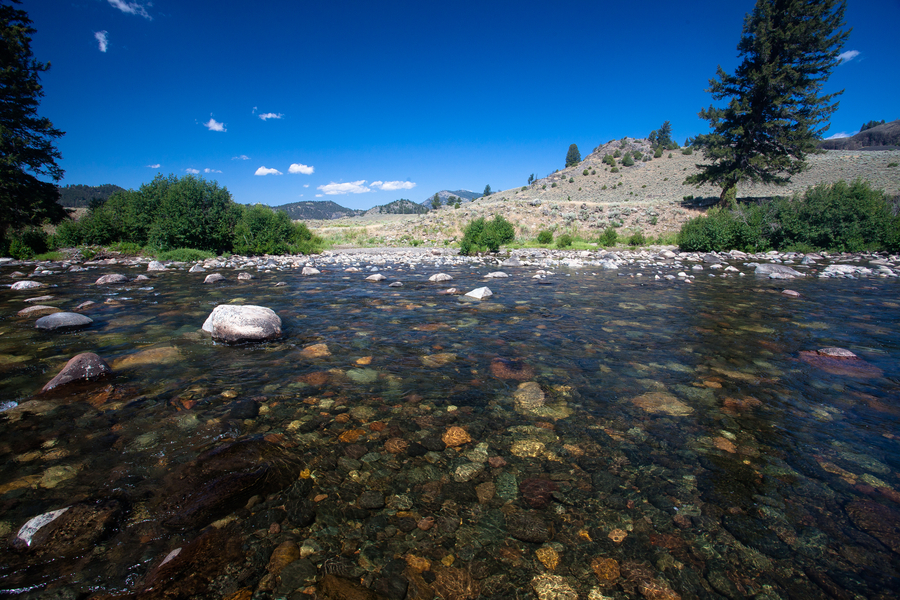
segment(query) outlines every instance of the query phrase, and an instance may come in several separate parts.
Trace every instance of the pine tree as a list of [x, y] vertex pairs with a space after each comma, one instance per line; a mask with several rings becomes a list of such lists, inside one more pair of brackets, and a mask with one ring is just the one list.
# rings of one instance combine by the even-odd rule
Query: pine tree
[[725, 100], [727, 105], [700, 110], [699, 116], [710, 122], [712, 133], [698, 136], [694, 143], [702, 148], [708, 162], [697, 166], [701, 171], [687, 178], [685, 183], [699, 185], [709, 182], [722, 187], [720, 202], [725, 203], [736, 196], [736, 187], [742, 180], [782, 185], [806, 167], [805, 157], [817, 149], [817, 141], [826, 128], [821, 126], [837, 108], [835, 98], [842, 92], [820, 95], [823, 85], [837, 62], [837, 57], [850, 32], [841, 30], [844, 24], [845, 0], [757, 0], [753, 13], [746, 16], [738, 51], [743, 60], [732, 76], [719, 67], [708, 89], [714, 100]]
[[578, 164], [581, 160], [581, 156], [576, 144], [572, 143], [570, 146], [567, 153], [565, 166], [570, 167]]
[[55, 182], [62, 178], [63, 171], [55, 162], [62, 157], [53, 142], [65, 133], [55, 128], [49, 120], [38, 116], [37, 111], [43, 92], [38, 75], [50, 68], [49, 64], [35, 61], [30, 47], [31, 37], [35, 32], [26, 12], [4, 3], [0, 5], [0, 240], [6, 235], [8, 229], [30, 224], [39, 225], [46, 219], [56, 223], [66, 215], [58, 201], [59, 193], [55, 183], [42, 181], [37, 177], [48, 177]]
[[483, 197], [491, 196], [492, 192], [491, 187], [488, 183], [484, 188]]

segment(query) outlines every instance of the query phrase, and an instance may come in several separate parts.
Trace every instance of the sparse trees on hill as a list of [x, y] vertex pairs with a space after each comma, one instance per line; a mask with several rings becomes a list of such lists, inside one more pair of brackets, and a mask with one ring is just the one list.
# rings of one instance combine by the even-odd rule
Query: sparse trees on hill
[[492, 192], [490, 184], [486, 184], [485, 189], [484, 188], [483, 197], [491, 196]]
[[436, 210], [440, 208], [442, 204], [440, 198], [439, 193], [435, 193], [431, 200], [431, 204], [432, 208]]
[[884, 120], [879, 121], [871, 120], [860, 127], [860, 132], [873, 128], [880, 125], [883, 125], [887, 122]]
[[530, 185], [534, 182], [535, 178], [534, 174], [531, 174], [528, 179], [528, 185]]
[[737, 185], [743, 181], [783, 184], [806, 167], [805, 159], [808, 154], [817, 150], [817, 142], [825, 128], [821, 126], [837, 108], [836, 93], [821, 95], [822, 89], [849, 34], [843, 30], [846, 0], [758, 0], [752, 12], [746, 17], [738, 50], [743, 59], [732, 76], [719, 67], [708, 89], [714, 100], [725, 100], [725, 106], [701, 110], [699, 115], [710, 122], [712, 133], [697, 136], [695, 144], [703, 150], [708, 162], [698, 165], [699, 172], [687, 178], [685, 183], [698, 185], [709, 183], [722, 187], [720, 202], [727, 205], [735, 198]]
[[652, 147], [656, 148], [660, 147], [666, 149], [671, 149], [674, 145], [671, 135], [671, 124], [667, 119], [658, 130], [651, 132], [648, 138]]
[[573, 143], [570, 146], [567, 153], [566, 158], [565, 166], [568, 167], [574, 166], [581, 162], [581, 156], [579, 151], [577, 145]]
[[8, 229], [40, 224], [46, 220], [57, 223], [66, 214], [57, 202], [59, 193], [55, 184], [37, 179], [43, 176], [59, 182], [64, 172], [55, 162], [62, 157], [55, 145], [55, 140], [65, 134], [44, 117], [39, 117], [37, 111], [43, 92], [39, 79], [41, 73], [50, 69], [50, 64], [36, 61], [30, 48], [31, 37], [35, 32], [27, 13], [4, 3], [0, 7], [0, 242], [4, 239]]

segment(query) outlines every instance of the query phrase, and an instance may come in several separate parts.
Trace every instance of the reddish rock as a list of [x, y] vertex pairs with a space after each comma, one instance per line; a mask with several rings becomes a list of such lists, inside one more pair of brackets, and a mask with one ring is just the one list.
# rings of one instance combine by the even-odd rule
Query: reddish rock
[[42, 393], [72, 382], [94, 380], [111, 373], [111, 369], [103, 359], [94, 353], [83, 353], [71, 358], [61, 372], [42, 388]]
[[490, 365], [490, 370], [493, 376], [502, 379], [509, 379], [521, 381], [529, 380], [533, 378], [535, 373], [533, 368], [526, 364], [520, 361], [503, 358], [494, 358]]
[[535, 478], [523, 480], [519, 486], [519, 491], [524, 501], [531, 507], [537, 509], [542, 509], [548, 506], [552, 498], [552, 493], [558, 490], [557, 484], [547, 479]]
[[860, 359], [848, 351], [836, 348], [827, 348], [816, 351], [800, 351], [800, 360], [832, 375], [864, 379], [883, 377], [882, 370]]

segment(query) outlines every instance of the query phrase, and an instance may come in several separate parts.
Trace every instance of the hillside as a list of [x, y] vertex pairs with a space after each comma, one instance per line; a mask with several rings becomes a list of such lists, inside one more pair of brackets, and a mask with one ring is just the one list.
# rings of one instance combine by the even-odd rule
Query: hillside
[[406, 199], [399, 199], [384, 205], [376, 206], [366, 211], [365, 215], [388, 214], [423, 214], [428, 212], [430, 208]]
[[[530, 185], [496, 192], [487, 198], [479, 198], [458, 208], [446, 207], [416, 216], [396, 215], [341, 219], [337, 222], [308, 223], [316, 232], [339, 243], [355, 244], [364, 239], [369, 245], [403, 245], [415, 240], [441, 247], [461, 237], [463, 228], [471, 219], [502, 214], [516, 226], [518, 239], [535, 238], [540, 230], [547, 228], [595, 238], [608, 226], [617, 227], [621, 236], [638, 230], [651, 235], [678, 231], [686, 220], [702, 213], [718, 199], [719, 190], [710, 186], [698, 188], [683, 185], [684, 178], [696, 171], [696, 164], [704, 159], [701, 154], [684, 155], [680, 149], [627, 168], [618, 163], [618, 174], [602, 161], [604, 155], [618, 150], [623, 153], [638, 150], [646, 155], [649, 145], [646, 140], [626, 138], [612, 141], [599, 147], [576, 166], [554, 172]], [[900, 194], [900, 150], [873, 152], [849, 151], [828, 151], [810, 157], [808, 170], [794, 177], [790, 184], [783, 187], [743, 184], [738, 187], [738, 198], [763, 198], [804, 192], [809, 186], [841, 180], [850, 181], [860, 178], [893, 196]]]
[[367, 211], [345, 208], [332, 201], [301, 201], [273, 207], [273, 210], [279, 210], [285, 212], [294, 220], [326, 220], [361, 215]]
[[840, 138], [829, 140], [824, 140], [820, 145], [823, 149], [840, 150], [855, 150], [872, 148], [895, 147], [900, 147], [900, 119], [867, 129], [847, 138]]
[[[467, 190], [458, 190], [454, 191], [442, 190], [437, 193], [442, 205], [448, 205], [451, 197], [460, 198], [462, 204], [481, 197], [483, 194]], [[435, 194], [432, 194], [419, 204], [429, 209], [432, 209], [432, 200]]]
[[96, 199], [102, 201], [106, 200], [117, 191], [126, 191], [122, 187], [112, 184], [105, 184], [98, 186], [79, 185], [70, 185], [59, 187], [60, 196], [58, 203], [64, 207], [75, 208], [88, 208], [92, 200]]

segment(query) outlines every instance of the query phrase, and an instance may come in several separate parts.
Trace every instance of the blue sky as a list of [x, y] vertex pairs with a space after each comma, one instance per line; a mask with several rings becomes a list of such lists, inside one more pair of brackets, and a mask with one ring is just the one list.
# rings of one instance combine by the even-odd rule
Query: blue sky
[[[557, 1], [348, 2], [191, 0], [24, 0], [22, 7], [35, 23], [34, 57], [53, 66], [42, 77], [45, 95], [39, 112], [67, 133], [58, 143], [66, 176], [61, 184], [115, 184], [135, 189], [158, 173], [183, 175], [194, 171], [227, 187], [237, 202], [276, 205], [302, 200], [331, 200], [350, 208], [367, 208], [403, 197], [419, 201], [442, 189], [499, 190], [525, 184], [531, 172], [540, 178], [563, 166], [569, 144], [576, 143], [584, 157], [599, 144], [625, 136], [644, 137], [669, 119], [677, 141], [709, 130], [696, 113], [712, 102], [705, 90], [719, 63], [731, 73], [738, 62], [736, 49], [745, 14], [753, 9], [753, 0], [643, 1], [639, 2]], [[895, 28], [900, 21], [900, 0], [849, 0], [846, 21], [853, 31], [845, 49], [848, 58], [835, 69], [825, 91], [846, 89], [826, 135], [853, 134], [866, 120], [900, 119], [900, 52]]]

